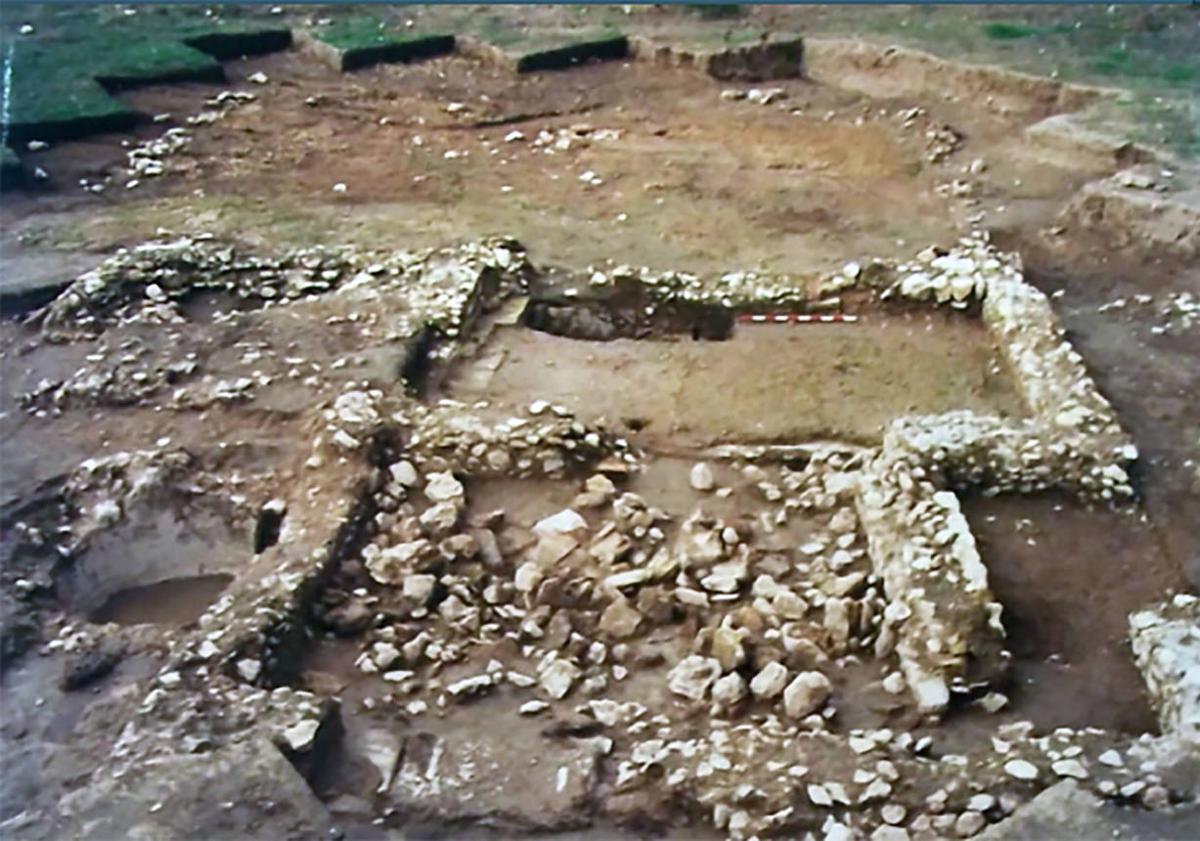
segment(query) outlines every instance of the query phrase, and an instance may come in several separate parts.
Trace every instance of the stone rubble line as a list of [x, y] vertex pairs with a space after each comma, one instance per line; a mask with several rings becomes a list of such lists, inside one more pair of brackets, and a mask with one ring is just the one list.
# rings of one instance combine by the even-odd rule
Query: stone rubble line
[[900, 280], [891, 290], [901, 298], [962, 306], [978, 302], [984, 322], [1006, 360], [1032, 416], [1018, 421], [966, 411], [896, 419], [887, 430], [881, 450], [864, 471], [858, 508], [869, 538], [870, 554], [889, 594], [913, 614], [901, 628], [898, 650], [903, 671], [924, 710], [944, 710], [954, 684], [989, 682], [1002, 672], [1005, 659], [1001, 607], [987, 588], [987, 573], [954, 493], [934, 489], [1032, 492], [1057, 486], [1085, 497], [1120, 499], [1134, 495], [1125, 468], [1138, 452], [1071, 346], [1046, 296], [1023, 279], [1018, 255], [999, 254], [979, 235], [965, 239], [948, 254], [921, 253], [916, 264], [899, 266]]
[[1189, 594], [1177, 594], [1171, 599], [1131, 615], [1129, 620], [1131, 644], [1136, 662], [1143, 676], [1150, 696], [1159, 716], [1164, 732], [1175, 734], [1192, 743], [1200, 743], [1200, 598]]

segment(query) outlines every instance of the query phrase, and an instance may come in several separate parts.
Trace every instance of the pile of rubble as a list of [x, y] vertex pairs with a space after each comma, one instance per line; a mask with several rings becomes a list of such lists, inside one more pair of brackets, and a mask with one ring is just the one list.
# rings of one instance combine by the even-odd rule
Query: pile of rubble
[[181, 319], [179, 305], [196, 294], [218, 292], [267, 303], [295, 300], [337, 289], [354, 301], [368, 301], [389, 293], [401, 292], [415, 322], [435, 324], [453, 338], [479, 294], [504, 283], [523, 284], [530, 269], [521, 246], [510, 239], [489, 240], [454, 248], [416, 252], [369, 252], [347, 246], [328, 248], [319, 246], [294, 250], [275, 257], [242, 253], [236, 246], [201, 235], [148, 242], [131, 249], [122, 248], [94, 269], [80, 276], [39, 315], [45, 331], [53, 335], [102, 331], [107, 323], [146, 320], [168, 321]]

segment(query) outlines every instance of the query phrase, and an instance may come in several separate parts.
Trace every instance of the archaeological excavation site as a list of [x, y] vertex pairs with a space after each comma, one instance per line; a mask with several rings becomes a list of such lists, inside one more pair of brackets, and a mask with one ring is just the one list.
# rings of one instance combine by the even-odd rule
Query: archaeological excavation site
[[1200, 837], [1200, 134], [1200, 14], [1195, 7], [457, 6], [62, 7], [6, 4], [1, 20], [3, 169], [0, 231], [0, 838], [55, 839], [675, 839], [1194, 839]]

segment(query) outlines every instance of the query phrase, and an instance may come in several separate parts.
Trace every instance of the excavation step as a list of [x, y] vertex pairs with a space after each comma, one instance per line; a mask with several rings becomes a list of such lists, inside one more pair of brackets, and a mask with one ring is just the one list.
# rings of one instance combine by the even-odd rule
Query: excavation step
[[455, 50], [456, 40], [454, 34], [398, 32], [373, 19], [346, 18], [340, 20], [329, 26], [306, 31], [297, 30], [296, 41], [303, 51], [314, 56], [334, 69], [344, 72], [386, 63], [406, 63], [448, 54]]
[[694, 67], [717, 79], [751, 82], [800, 77], [804, 72], [804, 42], [800, 35], [741, 31], [706, 40], [678, 42], [653, 36], [634, 36], [631, 40], [631, 53], [640, 60], [673, 67]]
[[532, 35], [516, 31], [505, 31], [479, 36], [464, 36], [460, 38], [460, 48], [463, 53], [517, 73], [567, 69], [589, 61], [621, 60], [629, 55], [629, 41], [625, 35], [613, 30], [596, 29]]

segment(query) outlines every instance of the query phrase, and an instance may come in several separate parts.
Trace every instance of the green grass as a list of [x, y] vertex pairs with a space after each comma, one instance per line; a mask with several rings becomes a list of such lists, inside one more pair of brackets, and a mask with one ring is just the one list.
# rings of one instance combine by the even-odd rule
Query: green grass
[[143, 7], [136, 16], [126, 16], [110, 8], [81, 7], [57, 8], [22, 7], [23, 18], [35, 20], [36, 35], [25, 38], [7, 31], [0, 35], [0, 54], [11, 55], [13, 85], [9, 101], [3, 103], [11, 126], [78, 121], [101, 121], [134, 115], [127, 106], [110, 96], [106, 88], [119, 88], [157, 81], [222, 78], [221, 64], [212, 56], [187, 44], [186, 40], [223, 35], [244, 35], [264, 30], [263, 23], [236, 17], [230, 20], [206, 17], [201, 9]]
[[703, 3], [686, 6], [687, 10], [705, 20], [727, 20], [744, 16], [747, 12], [742, 4], [710, 4]]
[[348, 15], [337, 18], [327, 25], [315, 28], [311, 33], [314, 38], [337, 51], [340, 56], [340, 68], [345, 71], [358, 69], [381, 63], [409, 61], [441, 55], [453, 51], [455, 44], [455, 36], [446, 34], [432, 34], [423, 30], [400, 29], [397, 22], [373, 16]]
[[1068, 24], [1058, 24], [1048, 27], [1001, 21], [993, 21], [982, 25], [983, 32], [990, 38], [994, 40], [1014, 40], [1039, 37], [1050, 34], [1060, 34], [1070, 32], [1073, 28]]
[[1038, 28], [1025, 25], [998, 21], [983, 24], [983, 30], [988, 37], [998, 40], [1012, 40], [1031, 37], [1038, 33]]
[[1042, 76], [1054, 75], [1065, 81], [1124, 88], [1130, 92], [1120, 108], [1104, 112], [1111, 121], [1106, 127], [1135, 142], [1148, 142], [1185, 157], [1200, 156], [1200, 49], [1200, 11], [1186, 6], [1108, 7], [1055, 6], [1012, 8], [984, 7], [878, 7], [853, 18], [838, 12], [832, 24], [841, 31], [864, 33], [869, 32], [947, 57], [982, 63], [994, 63]]
[[373, 16], [367, 17], [345, 17], [335, 19], [330, 25], [314, 29], [312, 33], [315, 38], [339, 50], [359, 49], [394, 44], [408, 39], [392, 29], [389, 22]]
[[1182, 158], [1200, 159], [1200, 106], [1195, 101], [1185, 102], [1168, 100], [1145, 93], [1136, 93], [1117, 102], [1117, 108], [1125, 113], [1117, 115], [1121, 122], [1130, 127], [1127, 132], [1130, 139], [1142, 143], [1169, 149]]
[[500, 14], [491, 14], [468, 25], [469, 30], [483, 41], [512, 53], [525, 53], [562, 48], [577, 44], [621, 37], [622, 33], [612, 27], [598, 26], [576, 29], [565, 29], [526, 31], [508, 24]]

